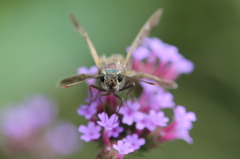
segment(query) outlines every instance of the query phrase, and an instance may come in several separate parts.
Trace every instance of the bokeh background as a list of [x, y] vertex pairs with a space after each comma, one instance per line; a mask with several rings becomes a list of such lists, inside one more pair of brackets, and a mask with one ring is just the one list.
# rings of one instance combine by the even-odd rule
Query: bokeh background
[[[156, 159], [193, 159], [211, 159], [215, 158], [222, 159], [234, 159], [240, 156], [239, 148], [240, 140], [239, 134], [240, 130], [240, 95], [240, 76], [239, 72], [240, 66], [240, 0], [234, 0], [154, 0], [142, 1], [138, 0], [124, 1], [116, 1], [104, 0], [100, 1], [66, 0], [0, 0], [0, 7], [0, 108], [10, 103], [16, 103], [33, 94], [40, 93], [54, 98], [59, 106], [61, 119], [70, 121], [77, 125], [87, 122], [77, 115], [76, 110], [79, 105], [83, 103], [86, 96], [87, 88], [85, 84], [80, 85], [67, 89], [60, 89], [56, 87], [56, 82], [63, 77], [74, 74], [79, 66], [90, 66], [94, 64], [92, 58], [85, 42], [74, 30], [68, 18], [69, 13], [75, 14], [86, 29], [100, 54], [125, 53], [125, 48], [130, 44], [144, 22], [157, 8], [164, 8], [164, 13], [160, 25], [152, 32], [153, 36], [160, 37], [163, 41], [177, 46], [183, 55], [194, 62], [196, 70], [190, 75], [183, 75], [178, 79], [179, 89], [172, 91], [176, 103], [186, 106], [187, 110], [196, 112], [198, 119], [191, 133], [195, 143], [190, 145], [181, 140], [167, 143], [160, 148], [152, 150], [141, 158]], [[70, 159], [81, 158], [94, 158], [98, 150], [98, 145], [93, 143], [86, 143], [76, 154], [66, 157]], [[3, 154], [0, 154], [0, 158], [4, 158]]]

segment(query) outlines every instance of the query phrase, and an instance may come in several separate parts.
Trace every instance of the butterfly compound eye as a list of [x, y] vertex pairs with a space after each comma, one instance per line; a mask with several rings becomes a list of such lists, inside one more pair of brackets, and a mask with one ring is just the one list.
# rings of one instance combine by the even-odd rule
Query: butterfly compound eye
[[117, 74], [117, 78], [118, 82], [121, 82], [123, 79], [123, 75], [119, 74], [118, 76]]

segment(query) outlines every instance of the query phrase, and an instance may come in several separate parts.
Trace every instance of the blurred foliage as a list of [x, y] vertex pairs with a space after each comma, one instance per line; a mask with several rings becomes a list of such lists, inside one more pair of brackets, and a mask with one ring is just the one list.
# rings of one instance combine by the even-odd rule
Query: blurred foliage
[[[76, 73], [76, 69], [80, 66], [90, 66], [94, 63], [85, 42], [74, 30], [68, 18], [69, 13], [75, 14], [88, 32], [100, 55], [104, 54], [119, 53], [125, 54], [125, 49], [132, 41], [142, 25], [152, 12], [159, 8], [164, 8], [164, 14], [159, 26], [153, 31], [152, 35], [159, 37], [164, 41], [177, 46], [182, 54], [195, 63], [196, 69], [192, 75], [181, 77], [178, 81], [180, 88], [171, 92], [175, 95], [175, 103], [183, 105], [190, 111], [196, 112], [198, 119], [191, 134], [195, 141], [193, 145], [189, 145], [182, 141], [167, 143], [158, 149], [152, 150], [141, 158], [153, 159], [157, 158], [200, 159], [216, 158], [220, 159], [240, 157], [239, 150], [240, 139], [238, 134], [240, 130], [239, 124], [240, 118], [239, 114], [240, 110], [239, 103], [240, 85], [238, 84], [240, 80], [239, 68], [240, 50], [240, 1], [236, 0], [184, 0], [155, 0], [141, 1], [137, 0], [125, 1], [115, 1], [105, 0], [101, 1], [65, 0], [41, 0], [36, 1], [24, 0], [0, 0], [0, 70], [1, 74], [0, 101], [0, 107], [10, 103], [15, 103], [32, 94], [41, 93], [48, 95], [56, 99], [60, 106], [60, 116], [78, 125], [85, 122], [77, 115], [76, 110], [79, 105], [83, 103], [86, 96], [87, 88], [84, 84], [68, 89], [58, 89], [55, 84], [60, 78]], [[97, 152], [97, 144], [87, 143], [76, 155], [66, 158], [94, 158]]]

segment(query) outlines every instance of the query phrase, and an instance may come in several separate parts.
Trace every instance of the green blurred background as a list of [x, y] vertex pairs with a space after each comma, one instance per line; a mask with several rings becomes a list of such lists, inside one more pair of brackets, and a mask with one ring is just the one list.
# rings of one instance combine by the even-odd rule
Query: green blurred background
[[[1, 107], [12, 102], [17, 103], [32, 94], [41, 93], [51, 96], [57, 101], [60, 107], [60, 117], [73, 122], [77, 125], [87, 122], [77, 115], [76, 110], [79, 105], [83, 103], [86, 96], [87, 86], [83, 84], [69, 89], [56, 89], [56, 82], [63, 77], [74, 74], [79, 66], [90, 66], [94, 64], [92, 58], [85, 42], [74, 30], [68, 18], [69, 13], [75, 14], [86, 29], [100, 54], [125, 53], [125, 48], [130, 44], [144, 22], [157, 8], [164, 8], [164, 14], [160, 24], [151, 35], [159, 37], [164, 41], [177, 46], [183, 55], [195, 63], [195, 71], [189, 76], [184, 75], [178, 79], [179, 89], [171, 91], [175, 96], [175, 103], [186, 106], [187, 110], [196, 112], [198, 119], [191, 133], [195, 144], [189, 145], [181, 140], [167, 143], [160, 148], [152, 150], [141, 158], [155, 159], [159, 158], [164, 159], [211, 159], [215, 158], [222, 159], [234, 159], [239, 157], [240, 141], [239, 133], [240, 129], [240, 105], [240, 87], [239, 83], [240, 79], [239, 69], [240, 65], [240, 0], [184, 0], [153, 0], [109, 1], [103, 0], [99, 1], [67, 0], [0, 0], [0, 6], [0, 103]], [[94, 158], [98, 151], [97, 144], [87, 143], [78, 153], [66, 158]]]

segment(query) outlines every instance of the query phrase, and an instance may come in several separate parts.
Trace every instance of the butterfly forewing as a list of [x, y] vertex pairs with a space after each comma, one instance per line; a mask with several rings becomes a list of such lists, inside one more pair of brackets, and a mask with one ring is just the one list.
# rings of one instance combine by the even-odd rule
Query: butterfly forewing
[[88, 79], [94, 78], [96, 77], [91, 75], [85, 74], [77, 74], [79, 75], [75, 75], [65, 78], [58, 83], [58, 85], [62, 88], [67, 88], [72, 86], [83, 82], [87, 80]]
[[[172, 80], [168, 80], [162, 79], [156, 76], [145, 73], [133, 71], [134, 70], [130, 70], [126, 72], [126, 76], [127, 78], [135, 80], [146, 83], [153, 85], [157, 85], [158, 84], [163, 87], [166, 88], [177, 88], [177, 84], [173, 81]], [[150, 81], [146, 81], [146, 80], [150, 80]], [[152, 81], [154, 81], [154, 82], [149, 82]], [[157, 83], [153, 83], [155, 82], [156, 82]], [[145, 80], [142, 80], [143, 79]]]
[[126, 58], [125, 61], [125, 65], [127, 65], [131, 57], [133, 52], [142, 41], [144, 38], [148, 36], [153, 28], [159, 23], [160, 19], [161, 16], [163, 11], [162, 9], [159, 9], [152, 14], [152, 15], [146, 22], [143, 26], [134, 40], [131, 45]]

